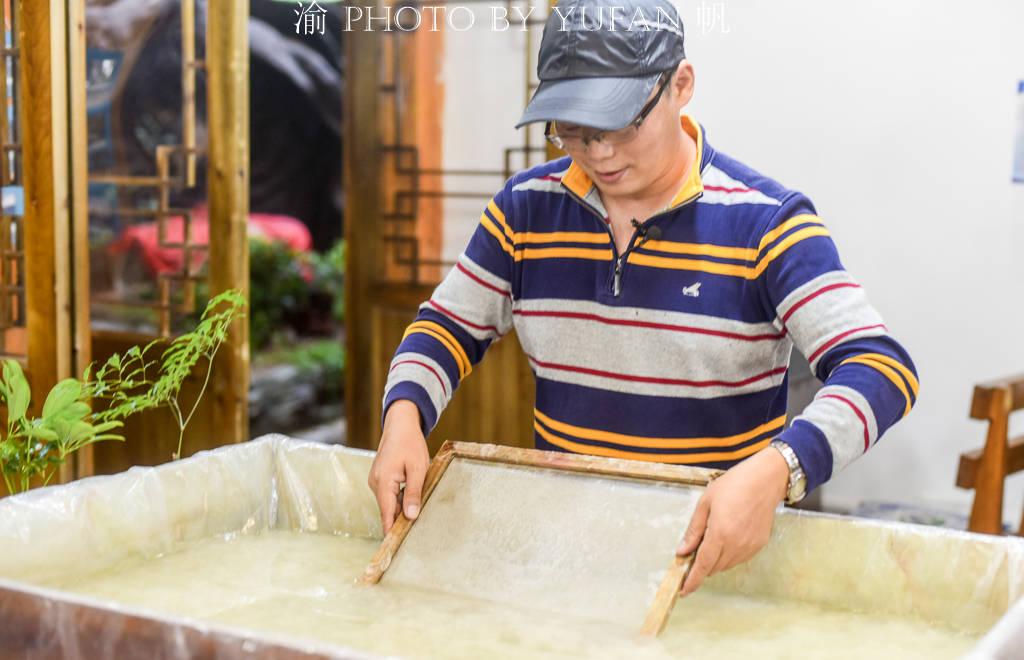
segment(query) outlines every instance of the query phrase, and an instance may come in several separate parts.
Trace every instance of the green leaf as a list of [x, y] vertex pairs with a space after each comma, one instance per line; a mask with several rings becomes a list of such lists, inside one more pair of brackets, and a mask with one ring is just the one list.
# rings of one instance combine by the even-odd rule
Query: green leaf
[[58, 438], [58, 434], [52, 429], [39, 426], [41, 427], [31, 427], [24, 430], [24, 435], [25, 435], [31, 438], [35, 438], [47, 441], [56, 441]]
[[7, 387], [7, 402], [9, 419], [16, 420], [23, 418], [27, 411], [31, 395], [30, 388], [19, 363], [14, 360], [6, 360], [3, 364], [3, 378]]
[[123, 436], [115, 434], [100, 434], [102, 435], [97, 435], [91, 438], [89, 442], [94, 442], [106, 440], [111, 440], [124, 441], [125, 439]]
[[70, 378], [59, 382], [53, 387], [48, 395], [43, 407], [42, 414], [43, 418], [49, 417], [70, 406], [80, 398], [81, 392], [81, 384], [76, 379]]
[[97, 433], [103, 433], [114, 428], [123, 427], [123, 422], [118, 420], [114, 420], [112, 421], [104, 422], [94, 425], [94, 431]]
[[68, 444], [75, 445], [95, 435], [96, 431], [92, 425], [83, 421], [77, 421], [71, 428], [68, 435]]

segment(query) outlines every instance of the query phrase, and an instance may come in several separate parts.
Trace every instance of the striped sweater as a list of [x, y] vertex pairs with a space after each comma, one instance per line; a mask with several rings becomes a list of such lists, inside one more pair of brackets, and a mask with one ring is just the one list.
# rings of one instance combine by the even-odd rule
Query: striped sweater
[[[909, 412], [919, 392], [915, 369], [907, 353], [890, 335], [859, 284], [841, 265], [834, 243], [809, 200], [710, 147], [696, 121], [683, 114], [682, 125], [698, 143], [697, 164], [668, 209], [646, 220], [623, 254], [618, 254], [597, 188], [568, 157], [516, 174], [488, 204], [467, 248], [410, 325], [392, 361], [383, 407], [400, 398], [415, 402], [428, 433], [460, 383], [483, 356], [489, 344], [514, 327], [536, 377], [535, 444], [538, 448], [726, 469], [778, 438], [792, 446], [807, 474], [808, 489], [815, 488], [872, 446], [886, 429]], [[824, 387], [785, 431], [788, 363], [793, 345], [801, 350]]]

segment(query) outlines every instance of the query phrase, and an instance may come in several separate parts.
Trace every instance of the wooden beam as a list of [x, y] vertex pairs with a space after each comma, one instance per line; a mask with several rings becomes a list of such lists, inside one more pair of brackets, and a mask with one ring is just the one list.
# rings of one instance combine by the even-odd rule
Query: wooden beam
[[383, 394], [367, 386], [366, 379], [372, 371], [375, 355], [372, 350], [372, 286], [375, 279], [374, 269], [378, 263], [381, 199], [379, 176], [378, 109], [378, 69], [381, 46], [377, 32], [354, 30], [345, 33], [346, 86], [344, 100], [343, 184], [346, 196], [344, 231], [347, 244], [345, 286], [346, 314], [346, 410], [349, 444], [361, 447], [375, 447], [378, 440], [374, 435], [380, 424], [374, 417], [374, 401]]
[[[977, 484], [977, 475], [982, 462], [984, 448], [961, 454], [956, 482], [957, 486], [963, 488], [975, 488]], [[1008, 475], [1024, 470], [1024, 435], [1010, 440], [1006, 449], [1005, 458], [1006, 467], [1004, 472]]]
[[[1003, 406], [1008, 405], [1003, 399], [1003, 390], [1010, 389], [1011, 397], [1008, 403], [1010, 412], [1024, 408], [1024, 373], [1012, 376], [981, 383], [975, 386], [971, 404], [970, 417], [976, 419], [989, 419], [993, 405]], [[998, 393], [999, 399], [994, 399]]]
[[[208, 79], [207, 88], [208, 148], [209, 254], [211, 295], [234, 288], [249, 296], [249, 271], [247, 225], [249, 206], [249, 95], [248, 0], [226, 0], [207, 4], [206, 57]], [[226, 443], [244, 442], [248, 437], [249, 342], [247, 318], [232, 322], [227, 339], [218, 354], [212, 377], [214, 404], [212, 432]]]
[[[20, 62], [21, 108], [25, 205], [24, 227], [26, 276], [27, 375], [33, 396], [31, 413], [39, 414], [46, 394], [56, 382], [71, 375], [71, 326], [68, 152], [66, 45], [65, 7], [63, 0], [19, 0], [17, 7], [21, 53]], [[60, 470], [60, 480], [65, 481], [72, 477], [71, 465]]]
[[[403, 54], [403, 69], [410, 72], [413, 102], [409, 107], [399, 109], [403, 115], [411, 115], [412, 133], [405, 138], [414, 144], [418, 151], [418, 165], [419, 169], [438, 170], [443, 169], [444, 105], [443, 61], [445, 51], [443, 30], [434, 31], [422, 29], [414, 31], [410, 36], [412, 41]], [[419, 259], [436, 262], [442, 257], [444, 229], [444, 198], [419, 195], [416, 213], [416, 238], [419, 245]], [[435, 263], [420, 266], [417, 282], [437, 283], [444, 274], [441, 267]], [[419, 190], [444, 190], [444, 177], [420, 173], [417, 177]]]
[[[72, 375], [79, 378], [91, 360], [90, 271], [88, 230], [89, 220], [88, 197], [88, 149], [86, 72], [85, 0], [70, 0], [68, 4], [68, 83], [69, 103], [68, 118], [70, 141], [70, 187], [71, 257]], [[80, 478], [94, 474], [93, 445], [87, 445], [74, 454], [73, 461], [74, 478]]]

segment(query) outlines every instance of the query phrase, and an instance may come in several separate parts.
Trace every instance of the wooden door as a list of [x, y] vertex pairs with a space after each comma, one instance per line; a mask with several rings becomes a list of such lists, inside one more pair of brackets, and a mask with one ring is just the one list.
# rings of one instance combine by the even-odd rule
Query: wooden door
[[[134, 345], [173, 336], [193, 328], [206, 299], [223, 290], [236, 289], [248, 296], [248, 241], [249, 97], [248, 0], [201, 3], [185, 0], [168, 3], [117, 3], [110, 11], [85, 13], [86, 0], [72, 1], [75, 29], [70, 36], [73, 66], [70, 88], [81, 97], [71, 110], [72, 127], [80, 148], [71, 165], [79, 198], [74, 221], [88, 235], [90, 267], [84, 276], [89, 283], [80, 306], [86, 307], [87, 346], [97, 363]], [[247, 440], [248, 323], [243, 319], [233, 323], [227, 342], [218, 352], [208, 388], [185, 433], [182, 456], [224, 444]], [[178, 445], [178, 428], [168, 410], [160, 409], [127, 418], [124, 432], [127, 442], [94, 444], [92, 472], [110, 474], [134, 465], [152, 465], [170, 460]], [[179, 398], [189, 406], [198, 395], [206, 370], [187, 381]], [[157, 88], [146, 88], [146, 76], [162, 81]], [[90, 10], [109, 4], [90, 0]]]
[[[490, 169], [443, 166], [442, 137], [451, 127], [443, 125], [443, 71], [453, 63], [445, 61], [445, 29], [433, 30], [426, 26], [413, 30], [367, 31], [356, 24], [346, 33], [345, 162], [347, 265], [346, 275], [347, 369], [346, 397], [349, 445], [374, 449], [379, 441], [383, 390], [390, 361], [407, 325], [453, 263], [441, 257], [440, 233], [445, 221], [441, 199], [468, 198], [478, 202], [477, 216], [511, 172], [513, 162], [541, 162], [546, 151], [529, 133], [521, 134], [523, 142], [496, 152]], [[484, 360], [465, 380], [428, 439], [432, 454], [446, 440], [494, 442], [507, 445], [533, 447], [533, 376], [513, 331], [491, 346]], [[445, 184], [452, 177], [489, 177], [490, 193], [462, 192]], [[540, 29], [533, 23], [522, 54], [528, 71], [532, 69], [530, 54], [535, 48]], [[523, 102], [532, 89], [529, 81], [522, 93]], [[501, 71], [488, 71], [488, 75], [501, 76]]]

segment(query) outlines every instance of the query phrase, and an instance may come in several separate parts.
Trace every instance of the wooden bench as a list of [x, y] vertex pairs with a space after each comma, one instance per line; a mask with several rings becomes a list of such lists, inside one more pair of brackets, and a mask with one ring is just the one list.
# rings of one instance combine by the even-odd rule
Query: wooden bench
[[[1008, 439], [1009, 417], [1012, 412], [1024, 408], [1024, 373], [1011, 377], [975, 385], [971, 406], [970, 418], [989, 421], [986, 440], [983, 448], [961, 454], [956, 485], [963, 488], [974, 488], [976, 492], [969, 521], [969, 531], [1001, 534], [1004, 484], [1007, 475], [1024, 470], [1024, 436]], [[1024, 515], [1017, 533], [1024, 536]]]

